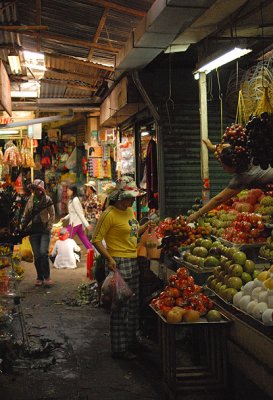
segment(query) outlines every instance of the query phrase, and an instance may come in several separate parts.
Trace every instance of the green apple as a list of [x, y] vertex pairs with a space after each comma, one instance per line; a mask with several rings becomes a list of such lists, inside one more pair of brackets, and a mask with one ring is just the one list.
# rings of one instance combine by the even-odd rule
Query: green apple
[[241, 275], [241, 278], [244, 284], [245, 283], [252, 281], [252, 277], [249, 273], [245, 272], [244, 271]]
[[235, 264], [241, 264], [239, 265], [244, 266], [247, 258], [246, 259], [246, 254], [244, 252], [238, 251], [233, 254], [232, 259], [233, 260]]
[[246, 260], [246, 261], [243, 267], [244, 271], [248, 273], [248, 274], [252, 274], [255, 268], [255, 263], [251, 260]]
[[239, 264], [231, 264], [229, 268], [229, 273], [231, 276], [240, 277], [242, 275], [243, 271], [243, 267]]

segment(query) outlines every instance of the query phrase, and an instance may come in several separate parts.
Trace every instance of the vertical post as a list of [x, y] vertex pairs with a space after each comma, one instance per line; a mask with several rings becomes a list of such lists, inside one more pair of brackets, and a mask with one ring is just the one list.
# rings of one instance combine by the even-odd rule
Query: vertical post
[[[30, 150], [32, 158], [33, 158], [33, 139], [30, 139]], [[31, 167], [31, 183], [33, 183], [34, 179], [34, 169], [35, 168]]]
[[203, 71], [202, 71], [199, 75], [199, 101], [200, 123], [200, 130], [201, 152], [201, 167], [202, 189], [202, 199], [204, 204], [209, 200], [210, 194], [209, 169], [208, 156], [208, 151], [207, 147], [202, 140], [208, 139], [208, 124], [207, 101], [206, 75]]

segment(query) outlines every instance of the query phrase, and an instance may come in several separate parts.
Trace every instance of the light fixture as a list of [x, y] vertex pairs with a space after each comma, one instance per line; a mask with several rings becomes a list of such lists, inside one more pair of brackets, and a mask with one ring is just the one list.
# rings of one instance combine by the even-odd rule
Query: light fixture
[[[241, 57], [251, 52], [253, 50], [245, 48], [237, 47], [236, 47], [231, 50], [217, 57], [198, 68], [194, 71], [194, 75], [201, 72], [205, 72], [207, 74], [213, 70], [216, 69], [221, 66]], [[197, 76], [196, 79], [198, 79]]]
[[141, 136], [144, 137], [150, 135], [150, 132], [149, 132], [145, 130], [146, 131], [142, 131], [141, 134]]
[[23, 91], [11, 91], [11, 97], [14, 98], [24, 98], [22, 97], [29, 98], [37, 98], [38, 96], [38, 92], [37, 90], [31, 91], [24, 90], [26, 91], [21, 90]]
[[20, 58], [16, 50], [14, 49], [12, 50], [11, 50], [8, 56], [8, 60], [11, 72], [11, 74], [16, 75], [20, 75], [22, 74], [22, 70], [20, 60]]
[[0, 130], [0, 134], [16, 134], [20, 131], [17, 130]]

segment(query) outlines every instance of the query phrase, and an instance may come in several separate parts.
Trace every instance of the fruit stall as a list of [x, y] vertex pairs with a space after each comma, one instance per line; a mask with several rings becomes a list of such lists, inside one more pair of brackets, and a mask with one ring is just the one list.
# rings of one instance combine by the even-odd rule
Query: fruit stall
[[[181, 392], [189, 390], [205, 390], [213, 386], [215, 390], [225, 387], [229, 378], [236, 385], [236, 377], [239, 372], [258, 386], [262, 393], [272, 398], [273, 388], [272, 380], [273, 362], [271, 355], [273, 350], [273, 268], [271, 264], [273, 252], [272, 209], [273, 199], [270, 192], [254, 189], [241, 192], [236, 197], [199, 219], [196, 224], [187, 224], [185, 217], [167, 218], [160, 222], [157, 231], [162, 243], [161, 263], [166, 265], [165, 282], [165, 289], [151, 301], [151, 307], [158, 317], [159, 346], [161, 353], [161, 365], [166, 391], [177, 395]], [[200, 331], [203, 339], [204, 354], [217, 357], [222, 367], [216, 366], [219, 373], [216, 378], [213, 372], [205, 366], [218, 365], [216, 361], [205, 357], [202, 361], [195, 355], [200, 353]], [[185, 357], [189, 359], [189, 365], [184, 365]], [[227, 377], [227, 367], [230, 371]]]

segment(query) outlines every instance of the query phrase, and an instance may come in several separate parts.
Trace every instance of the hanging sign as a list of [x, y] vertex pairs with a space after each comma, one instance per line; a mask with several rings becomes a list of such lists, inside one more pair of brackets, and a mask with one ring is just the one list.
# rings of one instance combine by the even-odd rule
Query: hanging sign
[[28, 138], [33, 139], [41, 139], [42, 137], [42, 124], [40, 123], [36, 124], [30, 125], [28, 127]]
[[12, 117], [0, 116], [0, 125], [6, 125], [12, 123], [14, 121]]
[[12, 114], [12, 106], [11, 99], [10, 82], [9, 77], [5, 68], [2, 60], [0, 60], [0, 110], [5, 110], [10, 116], [11, 118]]

